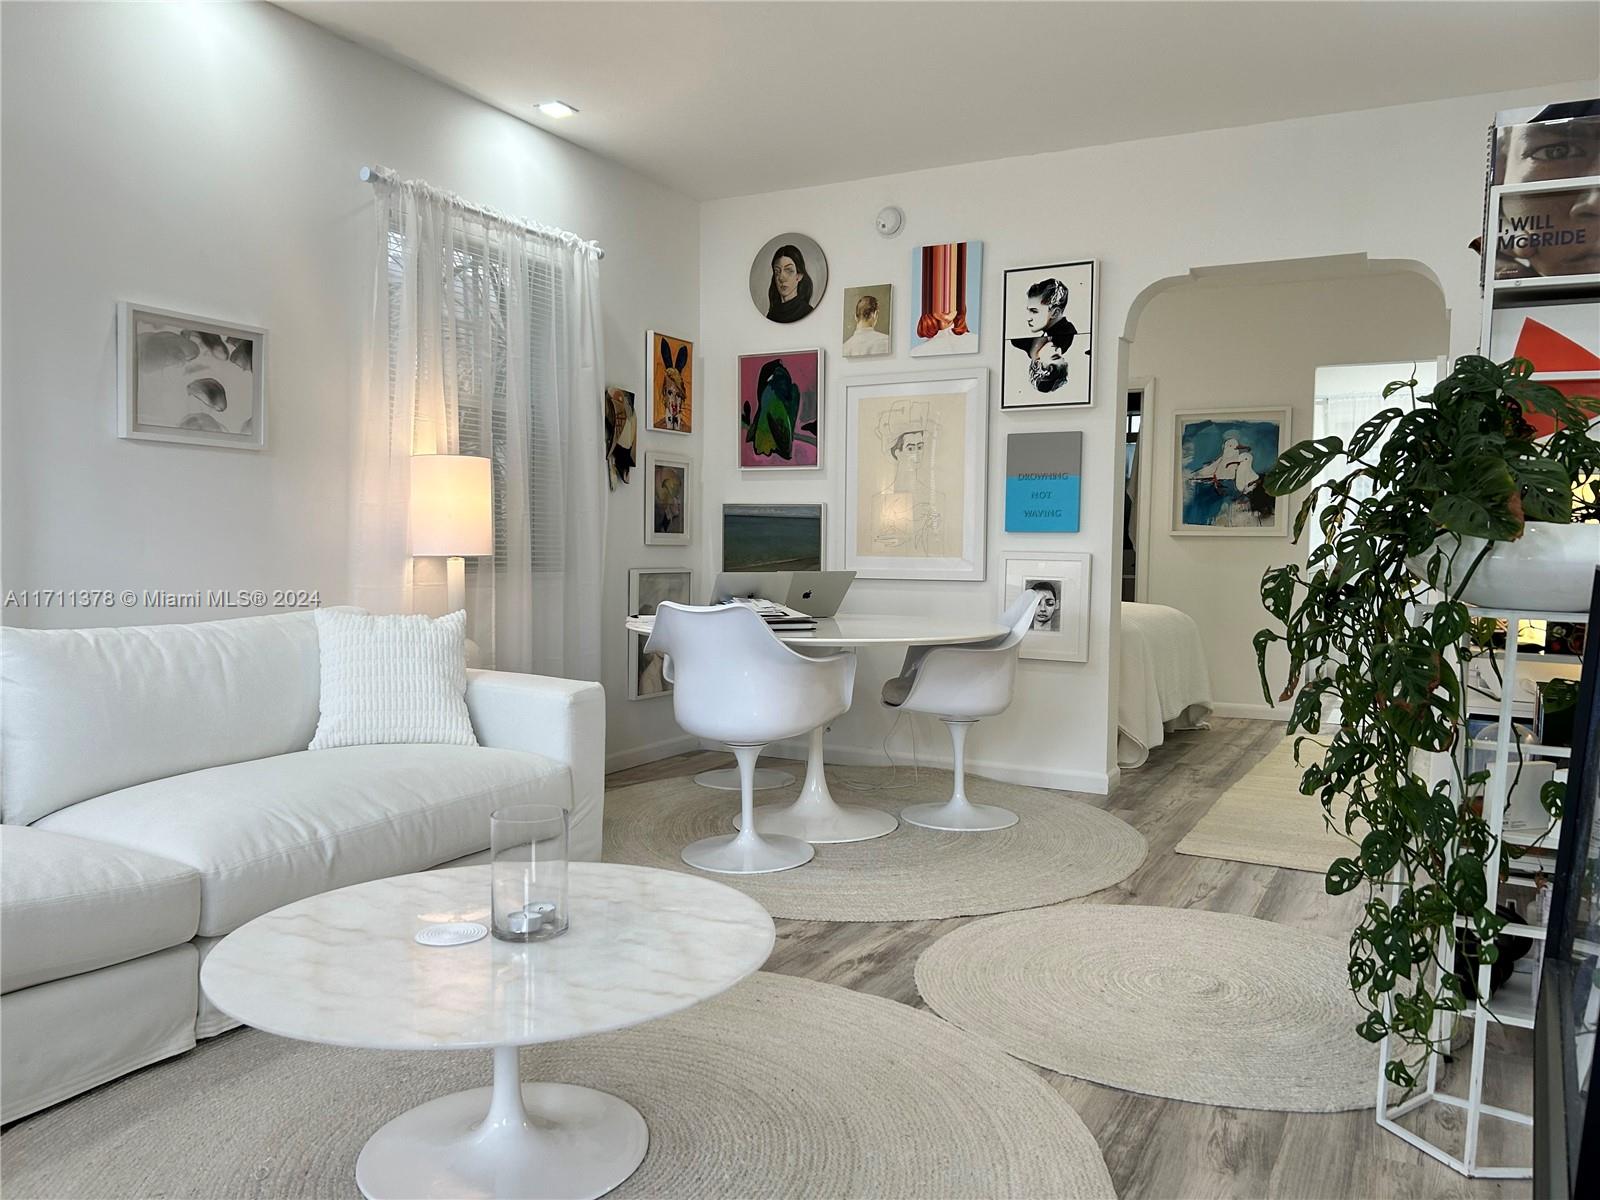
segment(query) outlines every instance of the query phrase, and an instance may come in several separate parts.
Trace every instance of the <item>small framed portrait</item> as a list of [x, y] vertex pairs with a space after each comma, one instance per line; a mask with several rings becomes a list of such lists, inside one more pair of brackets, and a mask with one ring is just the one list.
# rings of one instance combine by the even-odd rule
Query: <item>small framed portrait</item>
[[688, 459], [647, 450], [645, 456], [645, 544], [682, 546], [690, 543], [692, 511], [692, 465]]
[[783, 233], [769, 240], [756, 254], [751, 264], [749, 285], [753, 304], [769, 321], [788, 324], [804, 319], [816, 308], [825, 293], [828, 279], [827, 260], [819, 244], [808, 236], [797, 233]]
[[649, 428], [654, 431], [687, 434], [692, 433], [693, 407], [693, 369], [694, 349], [693, 342], [650, 330], [647, 334], [647, 375], [650, 380]]
[[1004, 296], [1001, 409], [1017, 409], [1091, 405], [1092, 401], [1092, 350], [1095, 309], [1095, 261], [1087, 261], [1008, 270], [1004, 275]]
[[1287, 407], [1231, 411], [1174, 413], [1176, 453], [1172, 534], [1219, 536], [1287, 536], [1290, 498], [1272, 496], [1263, 479], [1289, 441], [1290, 411]]
[[742, 355], [738, 359], [739, 398], [738, 461], [742, 470], [813, 469], [820, 467], [823, 441], [823, 357], [820, 348]]
[[982, 310], [982, 284], [983, 244], [980, 240], [918, 246], [914, 251], [912, 285], [908, 306], [910, 310], [909, 354], [915, 358], [979, 353]]
[[[629, 616], [654, 615], [659, 602], [669, 601], [686, 605], [692, 603], [692, 571], [679, 568], [634, 568], [629, 571]], [[652, 699], [671, 694], [672, 684], [664, 675], [664, 656], [655, 653], [645, 654], [646, 635], [628, 631], [629, 653], [628, 698], [632, 700]]]
[[1004, 556], [1002, 606], [1010, 606], [1025, 591], [1036, 591], [1041, 596], [1030, 630], [1024, 638], [1019, 652], [1021, 657], [1076, 662], [1087, 662], [1091, 555], [1079, 552], [1064, 552], [1056, 554], [1030, 554], [1026, 556]]
[[867, 359], [887, 357], [893, 353], [893, 286], [886, 283], [847, 288], [844, 292], [842, 357], [853, 359]]
[[609, 483], [612, 490], [628, 483], [636, 462], [637, 431], [634, 393], [618, 387], [605, 388], [603, 400], [604, 428], [606, 439], [606, 455]]
[[267, 332], [261, 328], [123, 302], [118, 307], [118, 346], [119, 436], [126, 439], [184, 443], [258, 451], [266, 447], [265, 377]]

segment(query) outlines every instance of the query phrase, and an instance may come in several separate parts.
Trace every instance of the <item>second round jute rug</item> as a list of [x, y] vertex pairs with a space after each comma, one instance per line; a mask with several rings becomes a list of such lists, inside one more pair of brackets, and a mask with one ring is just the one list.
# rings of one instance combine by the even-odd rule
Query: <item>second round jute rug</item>
[[[853, 843], [816, 845], [814, 860], [799, 868], [770, 874], [714, 876], [760, 901], [774, 917], [850, 922], [905, 921], [1008, 912], [1085, 896], [1122, 881], [1140, 865], [1146, 854], [1146, 840], [1126, 822], [1065, 794], [967, 776], [967, 792], [973, 802], [1002, 805], [1020, 814], [1018, 823], [1004, 830], [978, 833], [944, 833], [905, 824], [884, 837]], [[732, 832], [739, 796], [700, 787], [684, 777], [607, 791], [603, 860], [693, 872], [678, 856], [683, 846], [706, 836]], [[911, 778], [903, 768], [896, 777], [889, 768], [852, 767], [828, 772], [829, 787], [836, 801], [895, 811], [913, 803], [947, 799], [953, 785], [950, 771], [922, 769], [911, 787], [889, 787]], [[788, 803], [799, 792], [799, 783], [759, 793], [758, 805]]]
[[[990, 1044], [905, 1005], [829, 985], [760, 973], [721, 996], [668, 1018], [629, 1030], [523, 1051], [523, 1078], [578, 1083], [611, 1092], [636, 1106], [650, 1126], [645, 1162], [609, 1197], [678, 1200], [848, 1197], [908, 1200], [919, 1197], [1112, 1198], [1115, 1194], [1101, 1153], [1077, 1113], [1040, 1077]], [[355, 1162], [363, 1143], [383, 1122], [431, 1098], [490, 1082], [487, 1053], [353, 1050], [299, 1043], [243, 1029], [15, 1124], [2, 1137], [7, 1195], [15, 1198], [252, 1197], [275, 1200], [357, 1197]]]
[[1072, 1076], [1129, 1091], [1206, 1104], [1283, 1111], [1330, 1112], [1374, 1107], [1379, 1051], [1354, 1032], [1364, 1013], [1348, 991], [1346, 946], [1333, 939], [1249, 917], [1135, 905], [1068, 905], [980, 920], [943, 937], [920, 956], [915, 969], [916, 987], [933, 1010], [961, 1028], [987, 1035], [1017, 1058]]

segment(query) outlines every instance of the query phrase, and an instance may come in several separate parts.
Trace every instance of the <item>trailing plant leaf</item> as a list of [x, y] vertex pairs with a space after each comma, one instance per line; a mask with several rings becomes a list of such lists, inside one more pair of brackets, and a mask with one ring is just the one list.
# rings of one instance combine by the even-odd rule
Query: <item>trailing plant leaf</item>
[[[1593, 520], [1600, 505], [1589, 493], [1574, 503], [1573, 487], [1600, 479], [1600, 447], [1586, 427], [1596, 401], [1569, 397], [1531, 379], [1531, 366], [1466, 356], [1427, 394], [1418, 396], [1414, 380], [1393, 382], [1383, 393], [1402, 401], [1365, 420], [1348, 439], [1318, 438], [1287, 447], [1264, 479], [1269, 492], [1280, 497], [1309, 488], [1293, 520], [1294, 538], [1318, 528], [1323, 540], [1303, 564], [1274, 568], [1262, 576], [1261, 597], [1272, 624], [1253, 638], [1264, 697], [1274, 698], [1267, 651], [1280, 643], [1289, 663], [1278, 698], [1290, 701], [1289, 733], [1320, 733], [1321, 759], [1302, 764], [1300, 793], [1317, 798], [1331, 826], [1352, 839], [1353, 852], [1332, 862], [1324, 881], [1329, 895], [1365, 892], [1360, 919], [1350, 936], [1349, 979], [1352, 993], [1366, 1010], [1357, 1030], [1371, 1041], [1394, 1038], [1400, 1048], [1385, 1070], [1392, 1084], [1413, 1088], [1436, 1048], [1432, 1030], [1440, 1013], [1461, 1011], [1467, 1002], [1452, 967], [1458, 931], [1475, 935], [1488, 962], [1504, 921], [1487, 907], [1488, 882], [1507, 854], [1474, 804], [1488, 773], [1467, 771], [1463, 731], [1465, 666], [1491, 642], [1459, 596], [1493, 543], [1520, 538], [1526, 521]], [[1448, 752], [1452, 777], [1435, 781], [1419, 756]], [[1564, 798], [1559, 784], [1541, 788], [1541, 803], [1555, 816]], [[1541, 442], [1528, 418], [1534, 413], [1557, 422], [1556, 432]], [[1342, 724], [1325, 729], [1321, 712], [1327, 699], [1336, 699]]]

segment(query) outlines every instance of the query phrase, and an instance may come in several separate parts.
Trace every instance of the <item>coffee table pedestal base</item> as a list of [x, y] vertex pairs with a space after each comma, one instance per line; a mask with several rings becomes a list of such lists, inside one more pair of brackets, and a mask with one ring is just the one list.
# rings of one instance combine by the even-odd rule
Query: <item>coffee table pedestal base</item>
[[446, 1095], [404, 1113], [379, 1129], [361, 1150], [356, 1167], [357, 1186], [368, 1200], [447, 1197], [480, 1200], [592, 1200], [614, 1189], [636, 1170], [648, 1149], [649, 1133], [642, 1115], [624, 1100], [593, 1089], [557, 1083], [520, 1083], [515, 1047], [495, 1050], [495, 1086]]

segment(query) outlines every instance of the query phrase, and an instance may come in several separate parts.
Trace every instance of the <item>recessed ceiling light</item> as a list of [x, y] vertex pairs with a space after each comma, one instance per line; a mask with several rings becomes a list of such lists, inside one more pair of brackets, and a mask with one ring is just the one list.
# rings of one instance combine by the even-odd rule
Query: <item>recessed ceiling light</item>
[[545, 116], [554, 119], [561, 119], [576, 115], [579, 110], [573, 106], [561, 100], [549, 100], [538, 104], [538, 110]]

